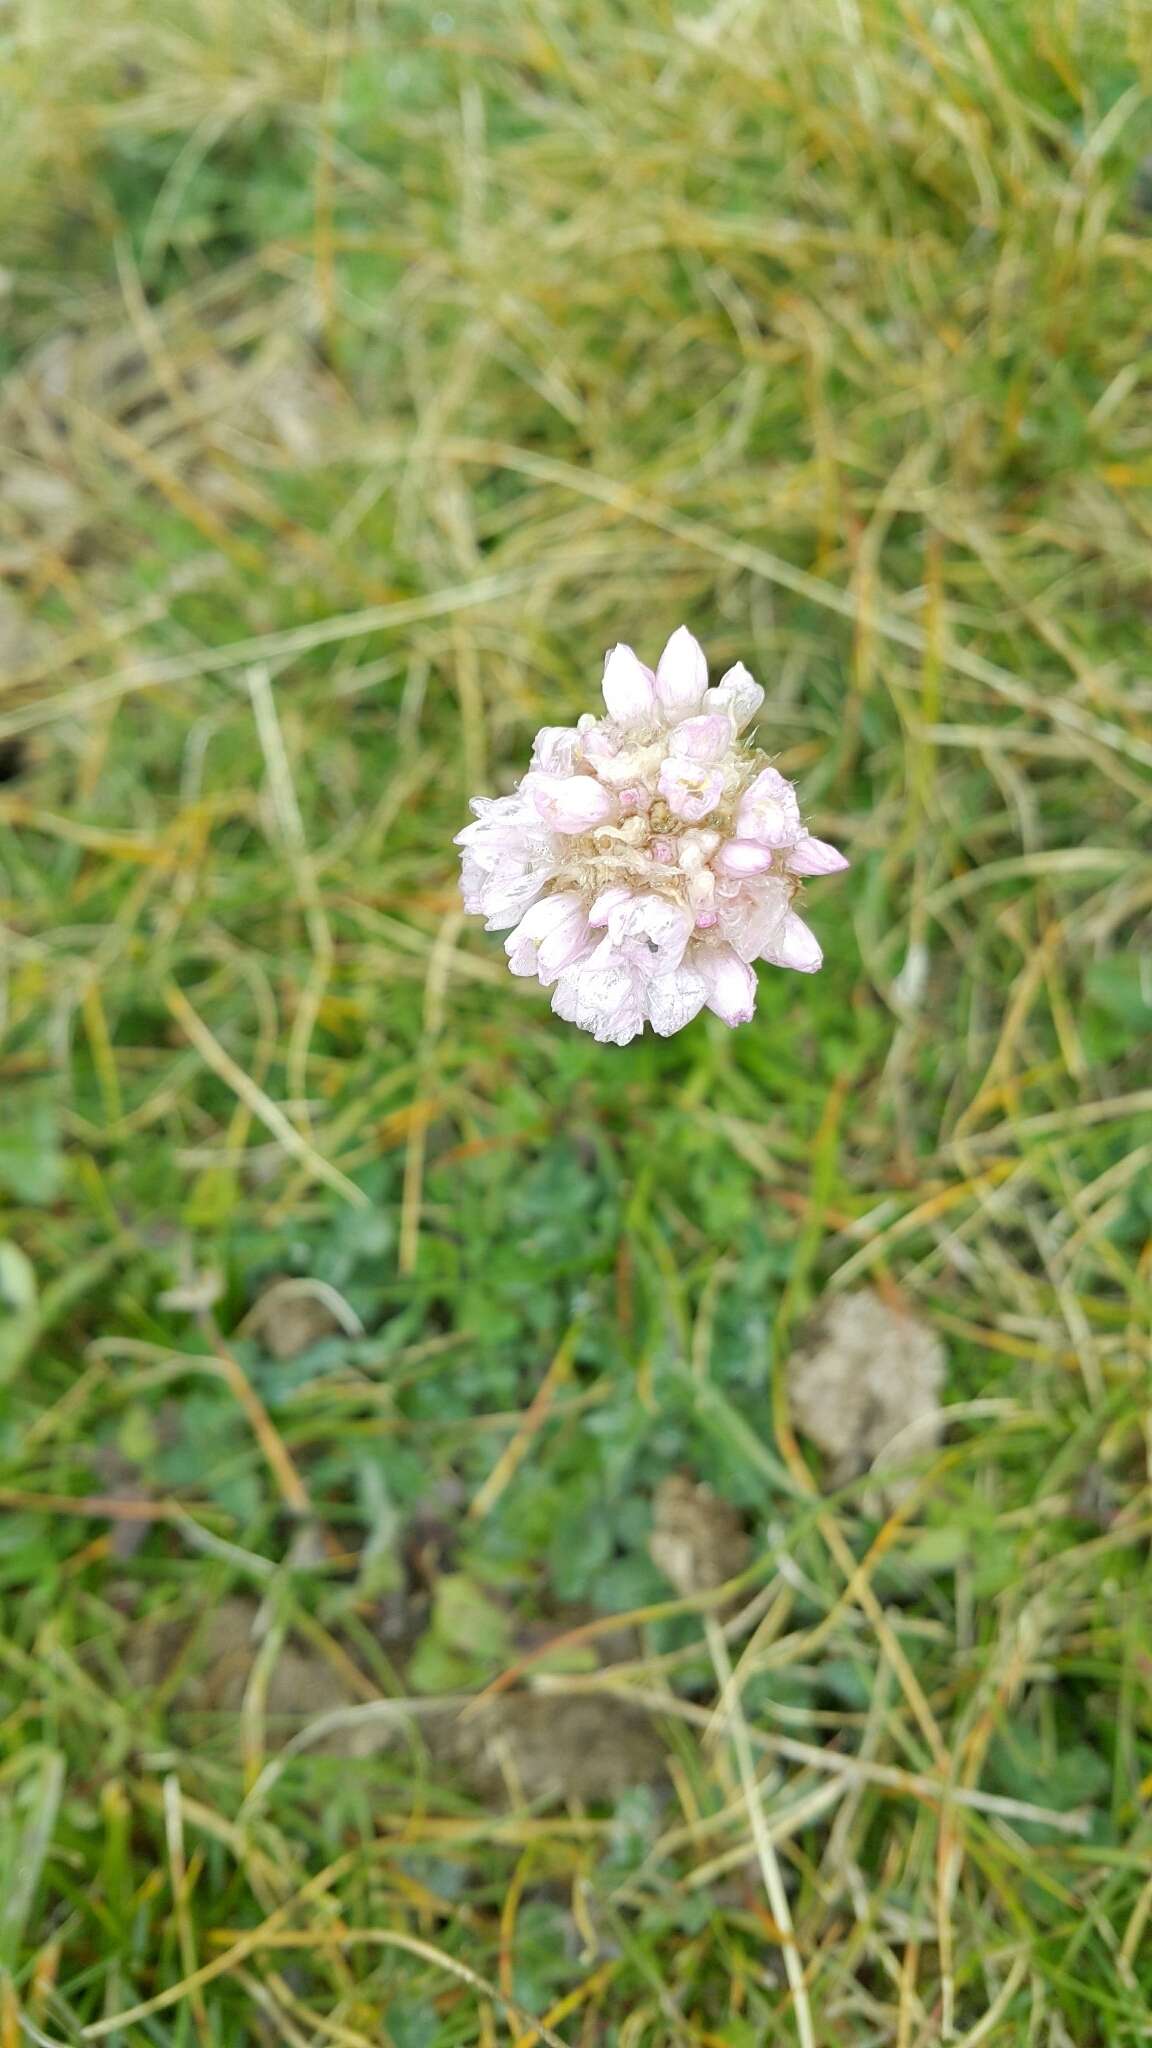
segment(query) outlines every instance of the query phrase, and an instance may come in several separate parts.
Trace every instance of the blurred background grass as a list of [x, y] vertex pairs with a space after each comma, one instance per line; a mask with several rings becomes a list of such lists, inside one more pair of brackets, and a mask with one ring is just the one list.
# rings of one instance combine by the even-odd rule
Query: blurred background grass
[[[0, 341], [0, 739], [4, 1006], [0, 1370], [0, 2040], [189, 2044], [723, 2043], [1121, 2044], [1152, 2029], [1149, 1378], [1152, 449], [1152, 10], [1061, 1], [472, 0], [435, 9], [372, 0], [13, 1], [0, 22], [3, 337]], [[683, 618], [719, 666], [744, 658], [769, 692], [761, 733], [854, 869], [812, 893], [827, 965], [814, 981], [764, 972], [757, 1021], [609, 1051], [562, 1026], [458, 912], [452, 839], [472, 793], [510, 786], [537, 727], [594, 705], [603, 648], [625, 638], [650, 659]], [[791, 1431], [783, 1367], [817, 1298], [867, 1286], [944, 1342], [946, 1433], [891, 1516], [861, 1477], [839, 1487]], [[795, 1941], [763, 1888], [778, 1857]], [[681, 1552], [652, 1532], [680, 1498]]]

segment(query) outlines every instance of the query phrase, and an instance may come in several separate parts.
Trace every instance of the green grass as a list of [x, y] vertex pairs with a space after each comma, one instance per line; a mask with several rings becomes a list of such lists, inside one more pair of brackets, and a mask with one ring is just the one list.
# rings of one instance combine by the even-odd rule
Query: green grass
[[[1149, 546], [1152, 535], [1152, 11], [1063, 0], [726, 0], [472, 0], [452, 6], [153, 0], [17, 1], [0, 30], [6, 310], [0, 398], [3, 1092], [0, 1102], [0, 2044], [387, 2044], [387, 2048], [789, 2043], [798, 2023], [752, 1823], [757, 1799], [775, 1840], [818, 2048], [1134, 2044], [1152, 2030], [1152, 1651], [1149, 1397], [1152, 1197]], [[743, 657], [769, 690], [761, 733], [854, 868], [809, 894], [827, 965], [813, 981], [765, 971], [756, 1023], [605, 1050], [559, 1023], [456, 907], [453, 837], [474, 791], [509, 786], [537, 728], [593, 705], [603, 648], [625, 638], [649, 656], [684, 618], [720, 665]], [[823, 1499], [816, 1454], [790, 1437], [780, 1364], [823, 1290], [870, 1283], [923, 1317], [948, 1346], [947, 1438], [884, 1528], [864, 1480]], [[741, 1511], [753, 1548], [731, 1600], [677, 1596], [648, 1556], [654, 1493], [686, 1471]], [[539, 1790], [518, 1731], [550, 1698], [568, 1798]], [[516, 1670], [479, 1720], [457, 1700]]]

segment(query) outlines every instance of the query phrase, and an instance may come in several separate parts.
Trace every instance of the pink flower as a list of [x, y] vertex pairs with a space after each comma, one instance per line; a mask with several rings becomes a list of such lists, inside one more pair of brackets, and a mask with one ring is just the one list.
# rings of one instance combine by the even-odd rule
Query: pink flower
[[827, 843], [804, 833], [789, 851], [787, 865], [791, 873], [800, 876], [813, 876], [830, 874], [847, 868], [849, 864], [844, 855]]
[[750, 1020], [754, 1013], [757, 985], [753, 968], [741, 958], [732, 946], [720, 942], [715, 944], [699, 944], [694, 953], [695, 966], [703, 979], [707, 1006], [730, 1027]]
[[555, 832], [566, 834], [582, 834], [608, 822], [615, 815], [616, 805], [608, 790], [591, 775], [574, 774], [562, 776], [534, 773], [526, 781], [534, 805], [541, 819]]
[[557, 727], [544, 727], [537, 735], [533, 745], [532, 768], [553, 776], [569, 776], [575, 772], [581, 746], [581, 735], [575, 728]]
[[705, 693], [703, 707], [706, 712], [723, 711], [729, 719], [737, 733], [742, 732], [755, 716], [764, 702], [764, 692], [741, 662], [724, 674], [719, 684]]
[[766, 946], [761, 956], [773, 964], [806, 972], [815, 972], [821, 967], [823, 959], [822, 950], [812, 931], [796, 913], [788, 912], [774, 937]]
[[473, 801], [474, 820], [459, 835], [465, 908], [485, 917], [488, 929], [510, 931], [504, 945], [512, 972], [553, 988], [552, 1010], [605, 1043], [626, 1044], [649, 1024], [661, 1036], [681, 1030], [705, 1007], [730, 1027], [750, 1020], [756, 1002], [756, 960], [808, 973], [822, 965], [821, 946], [794, 906], [802, 878], [829, 875], [848, 864], [835, 848], [806, 832], [793, 784], [741, 735], [762, 708], [764, 693], [740, 663], [709, 690], [704, 652], [684, 626], [671, 636], [653, 672], [624, 644], [609, 651], [603, 677], [605, 718], [585, 714], [574, 727], [546, 727], [537, 735], [530, 771], [510, 796]]
[[746, 877], [767, 871], [773, 864], [773, 849], [750, 839], [734, 838], [725, 842], [718, 851], [715, 865], [723, 874], [739, 877]]
[[655, 707], [654, 678], [652, 672], [641, 664], [630, 647], [620, 644], [606, 655], [602, 687], [608, 716], [620, 726], [631, 726], [647, 722], [653, 715]]
[[793, 846], [801, 833], [799, 806], [793, 785], [773, 767], [766, 767], [752, 782], [740, 800], [735, 820], [740, 837], [774, 847]]
[[512, 973], [523, 976], [536, 975], [544, 986], [550, 986], [560, 973], [593, 949], [595, 942], [583, 898], [578, 892], [560, 892], [537, 898], [504, 943]]
[[551, 1001], [554, 1014], [593, 1034], [599, 1042], [625, 1044], [642, 1031], [645, 1020], [644, 992], [638, 977], [626, 966], [590, 962], [573, 967], [560, 977]]
[[767, 956], [767, 949], [773, 944], [788, 914], [791, 892], [788, 883], [778, 874], [770, 873], [746, 879], [737, 883], [727, 882], [720, 885], [715, 903], [721, 935], [747, 963]]
[[674, 728], [668, 743], [669, 755], [690, 761], [714, 763], [722, 759], [730, 750], [732, 734], [730, 721], [721, 714], [688, 717]]
[[554, 874], [553, 845], [535, 809], [519, 792], [501, 799], [474, 799], [475, 821], [457, 835], [456, 843], [463, 847], [461, 888], [466, 910], [485, 916], [487, 930], [508, 929], [540, 894]]
[[660, 768], [657, 786], [658, 791], [676, 817], [686, 822], [698, 822], [715, 809], [724, 790], [724, 777], [720, 769], [701, 763], [668, 756]]
[[632, 963], [645, 972], [653, 974], [669, 972], [679, 966], [692, 929], [693, 919], [687, 910], [668, 898], [651, 893], [629, 894], [625, 901], [614, 904], [608, 915], [606, 944], [611, 948], [614, 957]]
[[667, 723], [673, 723], [699, 710], [707, 685], [707, 663], [700, 645], [682, 625], [672, 634], [660, 658], [655, 675], [655, 691]]

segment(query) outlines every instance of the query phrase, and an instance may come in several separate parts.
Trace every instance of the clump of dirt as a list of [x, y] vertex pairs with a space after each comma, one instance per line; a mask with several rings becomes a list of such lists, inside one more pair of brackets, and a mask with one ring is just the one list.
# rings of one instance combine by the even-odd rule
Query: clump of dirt
[[[826, 1456], [829, 1488], [840, 1487], [866, 1471], [897, 1465], [938, 1444], [943, 1429], [940, 1396], [946, 1365], [944, 1347], [934, 1332], [911, 1314], [895, 1309], [870, 1288], [832, 1296], [818, 1312], [787, 1363], [792, 1419]], [[906, 1497], [913, 1482], [907, 1478], [886, 1480], [881, 1490], [881, 1505], [893, 1506]]]
[[430, 1749], [459, 1774], [477, 1796], [491, 1799], [503, 1795], [512, 1803], [609, 1803], [638, 1783], [650, 1783], [666, 1773], [665, 1752], [647, 1712], [615, 1697], [591, 1693], [576, 1695], [525, 1692], [495, 1698], [474, 1709], [430, 1724], [425, 1731]]
[[[238, 1595], [227, 1599], [193, 1625], [171, 1620], [137, 1626], [124, 1653], [131, 1680], [143, 1688], [169, 1691], [175, 1710], [192, 1714], [235, 1714], [240, 1709], [262, 1638], [259, 1605]], [[271, 1664], [265, 1698], [265, 1711], [271, 1719], [291, 1719], [294, 1725], [316, 1714], [351, 1704], [356, 1694], [318, 1651], [290, 1637]]]
[[[405, 1742], [413, 1725], [431, 1756], [477, 1798], [511, 1804], [610, 1803], [632, 1786], [657, 1780], [665, 1773], [665, 1751], [648, 1713], [613, 1695], [512, 1692], [462, 1708], [457, 1700], [421, 1702], [416, 1720], [362, 1718], [327, 1730], [308, 1753], [362, 1760]], [[242, 1708], [264, 1636], [258, 1602], [233, 1596], [192, 1627], [176, 1621], [138, 1625], [125, 1648], [124, 1661], [133, 1684], [166, 1697], [170, 1711], [190, 1724], [225, 1734]], [[364, 1704], [364, 1694], [319, 1648], [292, 1636], [279, 1647], [266, 1675], [263, 1705], [271, 1749], [323, 1714]]]
[[355, 1312], [334, 1289], [312, 1279], [283, 1276], [270, 1281], [243, 1321], [243, 1333], [254, 1337], [277, 1362], [290, 1362], [328, 1337], [341, 1334], [354, 1338], [364, 1333]]
[[750, 1543], [739, 1513], [705, 1484], [697, 1484], [682, 1474], [673, 1474], [658, 1487], [654, 1502], [654, 1524], [649, 1543], [651, 1560], [683, 1597], [712, 1590], [738, 1575], [749, 1559]]

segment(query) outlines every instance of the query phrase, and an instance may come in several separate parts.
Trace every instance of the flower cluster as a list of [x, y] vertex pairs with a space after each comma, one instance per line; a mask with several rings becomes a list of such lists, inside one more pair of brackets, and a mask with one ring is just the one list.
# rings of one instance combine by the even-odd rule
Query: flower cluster
[[762, 705], [764, 693], [741, 663], [710, 689], [704, 653], [684, 626], [673, 634], [653, 672], [624, 644], [609, 651], [602, 680], [606, 717], [582, 716], [575, 727], [544, 728], [536, 738], [530, 769], [511, 796], [473, 800], [474, 820], [458, 836], [466, 910], [485, 916], [487, 930], [510, 930], [505, 946], [512, 972], [553, 987], [552, 1010], [604, 1042], [626, 1044], [649, 1022], [661, 1036], [678, 1031], [706, 1006], [731, 1027], [752, 1018], [758, 960], [810, 973], [821, 967], [821, 946], [792, 906], [802, 878], [832, 873], [849, 865], [839, 851], [805, 831], [793, 785], [741, 736]]

